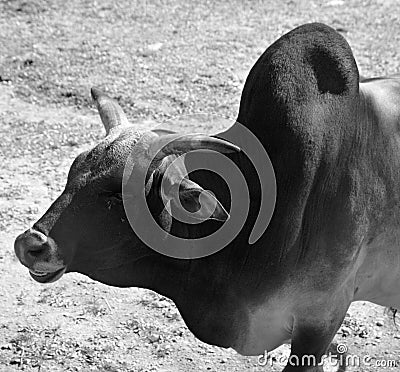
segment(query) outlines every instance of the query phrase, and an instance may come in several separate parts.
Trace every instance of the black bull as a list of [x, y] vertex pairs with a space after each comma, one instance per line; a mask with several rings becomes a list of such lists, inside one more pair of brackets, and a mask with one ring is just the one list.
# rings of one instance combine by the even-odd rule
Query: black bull
[[[228, 188], [220, 179], [198, 172], [176, 189], [186, 208], [196, 210], [200, 194], [205, 195], [207, 205], [212, 206], [213, 214], [198, 224], [185, 224], [170, 217], [160, 202], [162, 195], [175, 201], [169, 191], [175, 185], [174, 177], [183, 171], [184, 164], [168, 179], [170, 188], [164, 189], [161, 183], [166, 166], [187, 148], [213, 148], [223, 153], [240, 168], [249, 186], [250, 202], [248, 217], [241, 231], [231, 243], [215, 254], [192, 260], [177, 259], [160, 254], [145, 245], [130, 228], [121, 200], [122, 169], [129, 154], [135, 153], [139, 164], [149, 147], [169, 134], [148, 131], [138, 146], [138, 134], [115, 102], [94, 89], [94, 95], [108, 136], [92, 150], [79, 155], [71, 168], [65, 190], [33, 228], [18, 237], [15, 244], [16, 254], [38, 282], [56, 281], [65, 272], [78, 271], [111, 286], [137, 286], [149, 288], [173, 299], [190, 330], [200, 339], [211, 344], [234, 348], [242, 354], [255, 355], [271, 350], [287, 340], [292, 339], [291, 353], [299, 357], [311, 355], [319, 359], [326, 352], [352, 301], [365, 300], [392, 307], [400, 307], [399, 184], [400, 140], [398, 130], [400, 114], [400, 84], [397, 78], [367, 79], [360, 83], [358, 70], [351, 49], [343, 37], [329, 27], [319, 24], [308, 24], [289, 32], [268, 48], [251, 70], [243, 90], [237, 122], [247, 127], [259, 140], [267, 151], [275, 171], [277, 190], [275, 210], [268, 228], [255, 244], [249, 245], [248, 239], [260, 207], [260, 186], [254, 166], [244, 154], [223, 141], [215, 145], [212, 138], [187, 137], [183, 142], [175, 141], [146, 176], [145, 192], [149, 208], [157, 222], [166, 232], [190, 239], [217, 231], [229, 217], [230, 200]], [[294, 366], [287, 364], [285, 371], [322, 371], [322, 366]], [[225, 138], [237, 128], [235, 124], [218, 137]]]

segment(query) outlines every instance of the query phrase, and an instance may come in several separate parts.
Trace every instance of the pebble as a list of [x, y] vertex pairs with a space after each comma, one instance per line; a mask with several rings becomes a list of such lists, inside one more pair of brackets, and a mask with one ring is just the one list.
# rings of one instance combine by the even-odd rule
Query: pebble
[[148, 45], [148, 50], [154, 52], [159, 50], [164, 45], [161, 43], [154, 43], [156, 44], [152, 44]]
[[152, 343], [158, 342], [160, 339], [160, 335], [156, 334], [152, 334], [148, 336], [149, 341]]
[[351, 334], [352, 332], [352, 331], [349, 327], [343, 326], [342, 328], [341, 326], [341, 331], [343, 336], [347, 336]]
[[343, 0], [333, 0], [329, 1], [325, 4], [328, 6], [341, 6], [345, 3], [344, 2]]
[[169, 302], [164, 300], [159, 300], [161, 301], [158, 301], [154, 303], [154, 307], [159, 308], [164, 308], [170, 306], [170, 303]]

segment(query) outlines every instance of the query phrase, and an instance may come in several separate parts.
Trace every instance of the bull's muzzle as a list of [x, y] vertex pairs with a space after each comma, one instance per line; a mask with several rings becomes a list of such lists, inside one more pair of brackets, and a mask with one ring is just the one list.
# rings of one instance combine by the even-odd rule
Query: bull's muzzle
[[29, 229], [17, 237], [14, 244], [14, 248], [16, 255], [22, 264], [28, 268], [33, 279], [42, 283], [48, 283], [53, 282], [60, 278], [65, 272], [66, 268], [59, 254], [56, 242], [53, 239], [38, 231], [33, 229]]

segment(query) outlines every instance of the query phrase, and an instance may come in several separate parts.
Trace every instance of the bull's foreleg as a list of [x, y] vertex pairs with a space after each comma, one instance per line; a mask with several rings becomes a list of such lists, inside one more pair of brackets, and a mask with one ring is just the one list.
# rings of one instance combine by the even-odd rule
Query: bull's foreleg
[[[308, 309], [308, 313], [304, 311], [304, 316], [295, 320], [292, 339], [290, 359], [282, 372], [323, 372], [323, 360], [331, 343], [345, 316], [350, 303], [333, 312], [326, 313], [324, 319], [316, 319], [317, 316], [324, 316], [322, 312], [315, 312]], [[313, 319], [309, 318], [312, 314], [316, 314]], [[340, 371], [344, 371], [342, 366]], [[305, 316], [308, 315], [307, 319]]]

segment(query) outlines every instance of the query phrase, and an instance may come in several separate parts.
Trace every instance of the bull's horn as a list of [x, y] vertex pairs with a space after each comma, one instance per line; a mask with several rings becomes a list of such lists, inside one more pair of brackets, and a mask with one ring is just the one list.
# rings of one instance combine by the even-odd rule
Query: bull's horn
[[223, 153], [229, 153], [242, 151], [239, 147], [227, 141], [206, 135], [200, 134], [188, 134], [184, 135], [174, 134], [168, 134], [160, 137], [153, 141], [149, 149], [149, 155], [154, 156], [157, 152], [161, 150], [160, 155], [161, 157], [173, 154], [182, 154], [194, 150], [205, 149]]
[[113, 99], [108, 96], [103, 92], [95, 87], [91, 87], [91, 94], [93, 99], [96, 104], [99, 113], [104, 126], [106, 130], [106, 135], [108, 135], [111, 129], [117, 126], [124, 125], [129, 125], [129, 122], [125, 114], [119, 104]]

